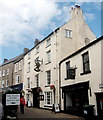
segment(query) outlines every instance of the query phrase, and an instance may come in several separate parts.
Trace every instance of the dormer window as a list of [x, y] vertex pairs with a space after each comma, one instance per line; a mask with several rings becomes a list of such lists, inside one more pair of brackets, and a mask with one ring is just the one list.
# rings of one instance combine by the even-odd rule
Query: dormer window
[[72, 38], [72, 30], [65, 29], [65, 36], [69, 38]]

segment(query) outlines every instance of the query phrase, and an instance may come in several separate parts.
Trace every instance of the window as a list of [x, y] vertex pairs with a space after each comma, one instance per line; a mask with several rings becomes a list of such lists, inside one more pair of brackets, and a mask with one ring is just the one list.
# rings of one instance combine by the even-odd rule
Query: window
[[22, 70], [22, 65], [23, 61], [21, 61], [23, 60], [19, 61], [19, 70]]
[[0, 71], [0, 78], [2, 75], [2, 71]]
[[3, 76], [5, 76], [5, 70], [3, 70]]
[[50, 49], [47, 53], [47, 63], [50, 63], [51, 61], [51, 53]]
[[29, 51], [28, 55], [28, 59], [32, 58], [31, 57], [31, 53]]
[[70, 65], [70, 61], [66, 63], [66, 74], [67, 76], [65, 77], [69, 78], [69, 73]]
[[6, 80], [6, 87], [10, 86], [9, 85], [9, 80]]
[[27, 78], [27, 88], [30, 88], [30, 78]]
[[7, 75], [9, 75], [9, 69], [7, 69]]
[[16, 83], [17, 85], [20, 81], [20, 76], [18, 75], [16, 75]]
[[36, 47], [36, 54], [40, 53], [39, 52], [39, 47], [40, 46]]
[[45, 105], [52, 105], [52, 92], [45, 92]]
[[28, 64], [28, 72], [30, 72], [30, 61]]
[[50, 46], [51, 44], [51, 38], [50, 38], [46, 40], [46, 47]]
[[89, 55], [87, 51], [86, 54], [85, 52], [82, 56], [83, 62], [83, 73], [87, 73], [90, 72], [89, 59]]
[[18, 63], [16, 63], [15, 66], [15, 72], [19, 71], [18, 70]]
[[51, 71], [50, 70], [46, 72], [47, 74], [47, 85], [50, 85], [51, 83]]
[[4, 88], [4, 80], [2, 80], [2, 88]]
[[72, 38], [72, 31], [71, 30], [67, 30], [66, 28], [65, 33], [66, 31], [66, 37], [71, 38]]
[[75, 68], [71, 67], [70, 66], [70, 61], [66, 63], [66, 76], [65, 80], [70, 79], [75, 79], [75, 76], [76, 72]]
[[35, 74], [36, 81], [36, 85], [38, 88], [39, 84], [39, 74], [37, 74], [36, 76]]

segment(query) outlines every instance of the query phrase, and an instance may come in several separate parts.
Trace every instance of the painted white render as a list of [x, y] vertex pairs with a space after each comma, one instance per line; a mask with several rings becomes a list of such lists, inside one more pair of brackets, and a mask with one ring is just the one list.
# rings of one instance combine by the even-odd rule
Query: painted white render
[[[41, 87], [42, 91], [40, 94], [44, 95], [44, 100], [40, 101], [40, 107], [45, 108], [51, 109], [52, 105], [52, 104], [57, 103], [58, 105], [59, 101], [59, 62], [64, 58], [72, 53], [76, 51], [82, 47], [85, 46], [85, 38], [89, 38], [90, 40], [90, 42], [96, 39], [95, 35], [92, 32], [88, 26], [85, 22], [82, 15], [82, 11], [79, 6], [75, 6], [75, 8], [71, 10], [72, 14], [72, 16], [70, 20], [64, 25], [54, 31], [43, 40], [37, 45], [28, 52], [24, 57], [24, 85], [25, 97], [26, 99], [26, 94], [30, 94], [30, 98], [29, 98], [31, 101], [33, 106], [33, 93], [29, 91], [32, 91], [32, 88], [37, 88], [35, 75], [39, 74], [39, 83], [38, 87]], [[49, 92], [47, 91], [52, 92], [52, 103], [49, 105], [45, 104], [45, 92]], [[35, 66], [35, 60], [38, 56], [40, 61], [41, 59], [40, 66], [40, 72], [37, 72], [34, 70]], [[49, 86], [47, 83], [46, 72], [49, 70], [51, 70], [51, 82]], [[65, 31], [66, 29], [72, 31], [72, 36], [70, 37], [66, 37]], [[50, 55], [51, 60], [50, 63], [47, 63], [47, 52], [50, 51], [51, 55]], [[51, 39], [51, 43], [47, 48], [46, 43], [46, 42], [49, 38]], [[55, 95], [54, 94], [53, 90], [50, 89], [50, 85], [51, 85], [55, 85]], [[30, 88], [27, 87], [27, 79], [30, 78]], [[39, 51], [37, 54], [37, 49], [39, 46]], [[28, 71], [28, 64], [29, 62], [29, 67], [30, 71]], [[29, 60], [28, 58], [28, 53], [30, 56]], [[54, 99], [54, 95], [55, 97], [55, 101]]]
[[[95, 105], [94, 110], [94, 114], [97, 115], [97, 106], [96, 97], [96, 93], [100, 93], [103, 92], [103, 88], [102, 90], [99, 86], [101, 84], [103, 84], [101, 76], [102, 76], [102, 72], [100, 71], [102, 71], [101, 66], [102, 66], [101, 49], [102, 48], [101, 45], [103, 44], [101, 44], [103, 40], [103, 38], [101, 38], [102, 40], [82, 50], [73, 56], [65, 60], [61, 63], [61, 74], [60, 72], [61, 78], [60, 76], [61, 80], [61, 87], [73, 85], [76, 85], [77, 83], [81, 83], [89, 81], [89, 87], [88, 92], [89, 104], [94, 105]], [[87, 52], [88, 50], [89, 56], [90, 69], [91, 73], [86, 74], [82, 75], [80, 74], [83, 73], [83, 66], [82, 55]], [[70, 61], [70, 66], [75, 68], [76, 66], [76, 72], [75, 79], [67, 79], [65, 80], [67, 74], [66, 71], [66, 62], [67, 62]], [[61, 96], [61, 109], [64, 110], [64, 98], [63, 100]], [[91, 91], [91, 96], [90, 93], [90, 89]], [[61, 93], [62, 95], [62, 90]]]

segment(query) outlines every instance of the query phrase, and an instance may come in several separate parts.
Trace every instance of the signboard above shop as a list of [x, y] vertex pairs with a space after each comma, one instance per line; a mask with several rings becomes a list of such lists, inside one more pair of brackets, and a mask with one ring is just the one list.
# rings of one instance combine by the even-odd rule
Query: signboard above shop
[[11, 105], [20, 105], [20, 94], [6, 94], [6, 106]]

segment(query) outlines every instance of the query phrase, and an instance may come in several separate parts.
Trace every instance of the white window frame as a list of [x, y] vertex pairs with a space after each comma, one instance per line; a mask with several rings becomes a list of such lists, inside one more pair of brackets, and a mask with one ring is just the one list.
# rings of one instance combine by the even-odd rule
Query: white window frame
[[3, 70], [3, 75], [1, 76], [5, 76], [5, 70]]
[[4, 80], [2, 80], [2, 88], [4, 88]]
[[46, 47], [50, 46], [51, 44], [51, 38], [48, 38], [46, 41]]
[[[50, 91], [45, 92], [45, 105], [52, 106], [52, 92]], [[50, 102], [48, 103], [48, 102]], [[49, 101], [48, 101], [49, 100]]]
[[18, 63], [16, 63], [15, 66], [15, 72], [19, 71], [18, 70]]
[[65, 29], [65, 34], [67, 38], [72, 38], [72, 30]]
[[50, 63], [51, 61], [51, 50], [47, 51], [47, 63]]
[[[16, 75], [16, 79], [14, 80], [16, 80], [16, 84], [20, 83], [20, 76], [18, 75]], [[19, 78], [19, 79], [18, 80], [18, 78]]]
[[8, 67], [6, 75], [9, 75], [9, 69]]
[[48, 85], [52, 84], [51, 83], [51, 70], [49, 70], [47, 71], [46, 72], [47, 84]]
[[9, 80], [6, 80], [6, 87], [10, 86], [9, 85]]
[[19, 70], [22, 70], [22, 65], [23, 61], [21, 59], [19, 62]]

